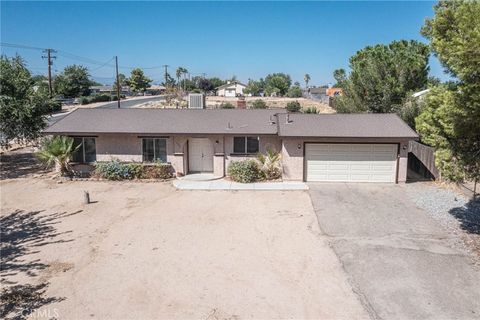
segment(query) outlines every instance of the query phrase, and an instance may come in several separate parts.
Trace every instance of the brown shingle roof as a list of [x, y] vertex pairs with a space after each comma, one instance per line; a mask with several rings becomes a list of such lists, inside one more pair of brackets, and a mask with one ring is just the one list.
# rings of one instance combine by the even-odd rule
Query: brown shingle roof
[[252, 110], [220, 110], [164, 109], [99, 109], [77, 109], [45, 130], [45, 134], [89, 134], [112, 133], [153, 134], [276, 134], [282, 137], [321, 137], [344, 138], [396, 138], [417, 139], [418, 135], [404, 122], [395, 114], [291, 114], [287, 115], [283, 109]]
[[44, 132], [48, 134], [72, 134], [123, 133], [146, 134], [277, 134], [277, 125], [271, 123], [271, 119], [276, 121], [275, 114], [283, 110], [220, 110], [166, 109], [99, 109], [78, 109], [57, 122], [48, 128]]
[[288, 122], [286, 114], [279, 114], [279, 136], [288, 137], [310, 137], [373, 138], [399, 138], [418, 139], [418, 134], [413, 130], [402, 120], [395, 114], [320, 114], [316, 115], [310, 114], [288, 114]]

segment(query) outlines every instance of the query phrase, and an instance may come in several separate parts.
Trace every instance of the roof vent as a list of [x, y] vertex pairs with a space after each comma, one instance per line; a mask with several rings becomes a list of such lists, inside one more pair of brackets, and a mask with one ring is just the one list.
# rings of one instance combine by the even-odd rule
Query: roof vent
[[271, 115], [270, 114], [270, 119], [269, 123], [272, 125], [276, 124], [275, 117], [277, 116]]
[[227, 130], [232, 130], [233, 128], [233, 127], [229, 121], [226, 129]]
[[293, 120], [290, 120], [289, 114], [287, 112], [286, 117], [286, 124], [294, 123], [293, 122]]

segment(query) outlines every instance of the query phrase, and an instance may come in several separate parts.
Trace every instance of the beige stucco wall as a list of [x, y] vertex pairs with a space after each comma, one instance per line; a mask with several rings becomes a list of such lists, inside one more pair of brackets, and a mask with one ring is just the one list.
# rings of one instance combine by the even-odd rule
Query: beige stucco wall
[[[97, 161], [109, 161], [115, 159], [126, 162], [142, 162], [142, 139], [136, 134], [105, 134], [97, 136], [96, 140], [96, 145]], [[173, 138], [167, 138], [167, 162], [171, 162], [173, 159]]]
[[405, 183], [407, 179], [408, 158], [408, 141], [402, 141], [400, 144], [400, 148], [398, 165], [398, 169], [397, 182], [400, 183]]
[[282, 141], [281, 155], [282, 159], [283, 176], [283, 180], [303, 180], [303, 139], [285, 139], [285, 137]]
[[[314, 139], [300, 138], [283, 138], [273, 135], [260, 135], [259, 140], [260, 152], [264, 153], [269, 148], [279, 151], [282, 157], [283, 175], [283, 180], [295, 180], [302, 181], [304, 177], [304, 142], [322, 142], [329, 143], [340, 142], [387, 143], [400, 143], [400, 150], [398, 162], [397, 179], [399, 183], [405, 182], [407, 176], [408, 148], [404, 147], [408, 145], [408, 141], [394, 141], [383, 139], [336, 139], [318, 138]], [[142, 147], [141, 138], [135, 134], [103, 134], [96, 138], [97, 161], [109, 161], [113, 159], [129, 162], [142, 162]], [[254, 158], [256, 155], [233, 155], [233, 136], [208, 135], [202, 137], [209, 138], [214, 148], [214, 154], [213, 163], [215, 176], [225, 176], [230, 162]], [[171, 163], [178, 175], [188, 174], [188, 144], [189, 136], [176, 136], [167, 137], [167, 161]]]
[[97, 161], [109, 161], [115, 159], [128, 162], [142, 162], [142, 147], [141, 140], [138, 135], [116, 134], [106, 134], [104, 135], [99, 135], [96, 139], [96, 152]]

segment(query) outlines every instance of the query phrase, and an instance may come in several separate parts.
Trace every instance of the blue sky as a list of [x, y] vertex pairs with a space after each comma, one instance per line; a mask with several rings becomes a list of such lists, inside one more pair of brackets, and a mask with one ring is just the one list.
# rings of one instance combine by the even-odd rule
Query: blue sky
[[[75, 63], [87, 65], [97, 80], [107, 83], [113, 81], [114, 67], [87, 63], [88, 60], [73, 57], [69, 54], [104, 62], [118, 54], [121, 73], [129, 74], [129, 67], [154, 67], [144, 71], [157, 82], [161, 81], [163, 69], [156, 67], [165, 64], [172, 66], [171, 75], [178, 66], [184, 66], [192, 73], [206, 73], [208, 77], [215, 76], [226, 78], [235, 75], [244, 82], [249, 78], [257, 79], [273, 72], [286, 72], [295, 80], [303, 82], [303, 74], [308, 73], [312, 76], [311, 84], [320, 85], [333, 81], [332, 73], [335, 68], [348, 68], [348, 58], [364, 46], [401, 39], [415, 39], [426, 42], [419, 32], [425, 18], [433, 15], [433, 2], [7, 2], [1, 1], [1, 42], [59, 49], [54, 68], [58, 73], [67, 65]], [[2, 53], [10, 56], [17, 52], [24, 57], [34, 73], [46, 73], [46, 64], [38, 50], [17, 49], [2, 47]], [[436, 59], [431, 59], [431, 74], [447, 80]]]

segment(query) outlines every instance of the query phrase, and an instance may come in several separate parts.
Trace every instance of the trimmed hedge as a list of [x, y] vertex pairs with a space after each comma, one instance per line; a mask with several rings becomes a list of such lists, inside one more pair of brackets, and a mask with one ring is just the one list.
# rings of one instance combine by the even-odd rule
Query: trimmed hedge
[[123, 163], [118, 160], [113, 160], [108, 162], [97, 162], [95, 170], [95, 175], [101, 178], [112, 180], [121, 180], [144, 179], [161, 179], [163, 180], [173, 178], [174, 174], [173, 167], [169, 164], [157, 162], [152, 164], [132, 163]]
[[222, 109], [235, 109], [235, 107], [232, 103], [228, 102], [223, 102], [225, 103], [220, 104], [219, 108]]
[[252, 159], [253, 160], [233, 161], [228, 165], [228, 174], [233, 181], [244, 183], [249, 183], [257, 181], [261, 178], [261, 174], [259, 166], [257, 161]]
[[297, 101], [290, 101], [292, 102], [288, 102], [286, 107], [287, 111], [292, 112], [296, 112], [300, 111], [301, 107], [300, 103]]
[[253, 101], [251, 107], [249, 108], [254, 109], [267, 109], [267, 105], [265, 101], [261, 99], [257, 99]]

